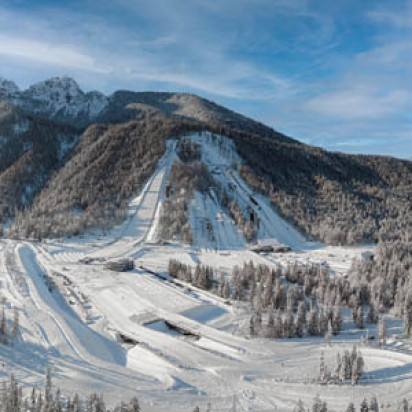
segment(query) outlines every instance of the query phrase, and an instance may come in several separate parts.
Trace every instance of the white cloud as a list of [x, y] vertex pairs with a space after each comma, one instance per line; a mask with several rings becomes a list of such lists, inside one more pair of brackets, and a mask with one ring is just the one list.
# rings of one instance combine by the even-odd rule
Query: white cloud
[[302, 101], [302, 108], [314, 114], [331, 118], [339, 122], [358, 122], [352, 126], [356, 135], [356, 128], [368, 126], [371, 134], [371, 126], [368, 122], [363, 124], [359, 122], [374, 120], [376, 125], [382, 125], [392, 121], [394, 134], [406, 120], [410, 123], [407, 113], [412, 113], [412, 34], [404, 32], [400, 33], [399, 26], [405, 27], [410, 18], [412, 24], [412, 6], [398, 12], [380, 10], [367, 12], [367, 17], [379, 25], [378, 35], [370, 38], [374, 45], [365, 50], [352, 55], [334, 67], [335, 75], [318, 82], [312, 86], [313, 94], [306, 102]]
[[412, 28], [412, 1], [408, 0], [406, 3], [406, 7], [397, 11], [394, 11], [390, 9], [381, 8], [371, 11], [367, 14], [370, 19], [378, 23], [390, 24], [399, 28]]
[[350, 120], [365, 119], [374, 119], [396, 113], [404, 109], [409, 101], [410, 95], [406, 92], [401, 90], [397, 90], [389, 92], [382, 96], [376, 91], [365, 89], [355, 89], [349, 88], [346, 90], [342, 90], [331, 93], [324, 94], [311, 99], [305, 104], [306, 108], [325, 116], [331, 116], [335, 118]]
[[29, 39], [22, 38], [18, 38], [8, 35], [4, 35], [0, 33], [0, 55], [31, 60], [36, 62], [60, 67], [73, 68], [99, 73], [108, 73], [108, 69], [97, 64], [93, 57], [77, 50], [73, 47], [60, 44], [57, 45]]

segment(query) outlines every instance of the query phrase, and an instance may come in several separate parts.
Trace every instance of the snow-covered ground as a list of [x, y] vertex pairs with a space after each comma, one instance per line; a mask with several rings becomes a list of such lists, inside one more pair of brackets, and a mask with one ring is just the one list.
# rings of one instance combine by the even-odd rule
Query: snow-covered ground
[[[289, 224], [279, 217], [263, 197], [253, 195], [260, 205], [258, 211], [261, 222], [258, 239], [273, 238], [292, 247], [292, 252], [260, 255], [251, 251], [241, 232], [221, 208], [213, 191], [206, 195], [196, 193], [189, 209], [195, 245], [157, 244], [159, 213], [170, 169], [175, 157], [176, 143], [171, 141], [154, 174], [137, 197], [131, 200], [129, 218], [109, 233], [41, 243], [20, 242], [4, 240], [0, 244], [0, 291], [6, 311], [12, 319], [12, 307], [20, 312], [21, 333], [14, 347], [0, 345], [0, 377], [6, 377], [12, 370], [24, 385], [42, 386], [46, 365], [51, 365], [54, 384], [70, 395], [75, 393], [105, 392], [108, 405], [138, 395], [145, 411], [191, 411], [198, 404], [203, 410], [209, 402], [215, 411], [292, 411], [300, 398], [309, 406], [317, 393], [335, 410], [342, 410], [352, 398], [358, 405], [364, 397], [377, 396], [380, 401], [394, 405], [399, 399], [412, 397], [412, 347], [403, 341], [390, 340], [385, 349], [359, 343], [366, 331], [357, 331], [351, 321], [346, 321], [344, 331], [327, 343], [321, 337], [284, 340], [246, 339], [234, 333], [241, 324], [244, 314], [241, 307], [193, 287], [187, 288], [156, 275], [166, 273], [169, 259], [173, 258], [194, 266], [198, 263], [206, 264], [229, 276], [234, 266], [251, 260], [274, 267], [296, 261], [328, 264], [337, 276], [345, 273], [354, 259], [373, 247], [335, 247], [309, 242]], [[360, 386], [317, 384], [320, 354], [323, 350], [327, 361], [346, 348], [351, 349], [354, 343], [358, 344], [365, 359], [366, 375]], [[247, 206], [252, 193], [231, 166], [232, 160], [239, 161], [230, 144], [224, 141], [219, 149], [209, 135], [191, 137], [202, 145], [203, 160], [223, 186], [236, 185], [238, 201]], [[105, 259], [127, 257], [134, 259], [137, 269], [122, 274], [104, 269]], [[49, 292], [44, 274], [55, 278], [59, 291]], [[389, 331], [390, 335], [400, 334], [400, 323], [392, 322]], [[205, 228], [205, 221], [212, 222], [213, 240]], [[96, 258], [89, 264], [80, 262], [85, 257]]]

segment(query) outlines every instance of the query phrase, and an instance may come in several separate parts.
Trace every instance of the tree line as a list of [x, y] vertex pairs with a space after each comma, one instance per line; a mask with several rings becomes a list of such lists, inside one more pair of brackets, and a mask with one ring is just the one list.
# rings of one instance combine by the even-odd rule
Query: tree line
[[[107, 412], [111, 411], [106, 406], [103, 395], [92, 394], [83, 399], [77, 393], [71, 398], [63, 395], [59, 388], [53, 391], [53, 387], [50, 368], [47, 368], [44, 390], [40, 390], [33, 387], [29, 396], [24, 396], [22, 387], [12, 374], [9, 381], [3, 383], [2, 392], [0, 399], [0, 410], [6, 412]], [[111, 410], [115, 412], [139, 412], [141, 408], [137, 397], [133, 397], [129, 402], [122, 402]]]

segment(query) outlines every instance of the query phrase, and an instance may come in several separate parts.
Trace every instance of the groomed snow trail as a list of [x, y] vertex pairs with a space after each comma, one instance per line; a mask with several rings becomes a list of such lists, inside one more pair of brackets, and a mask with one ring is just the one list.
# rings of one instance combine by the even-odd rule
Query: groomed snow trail
[[28, 283], [30, 294], [30, 300], [33, 302], [32, 313], [38, 313], [40, 317], [38, 324], [47, 330], [45, 322], [49, 324], [52, 330], [46, 334], [56, 339], [50, 345], [56, 348], [64, 354], [74, 355], [84, 360], [88, 357], [97, 358], [103, 361], [125, 365], [125, 355], [123, 350], [106, 338], [94, 332], [83, 323], [71, 309], [59, 294], [50, 292], [44, 281], [44, 271], [41, 267], [33, 250], [28, 245], [21, 245], [17, 250], [19, 262], [23, 271], [28, 275], [26, 279]]

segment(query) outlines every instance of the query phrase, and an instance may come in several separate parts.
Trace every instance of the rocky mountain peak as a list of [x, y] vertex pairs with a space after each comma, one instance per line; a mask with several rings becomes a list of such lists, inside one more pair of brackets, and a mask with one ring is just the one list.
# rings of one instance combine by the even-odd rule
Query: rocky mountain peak
[[19, 89], [15, 82], [0, 77], [0, 95], [11, 96], [19, 92]]
[[108, 104], [108, 98], [100, 92], [91, 92], [85, 93], [74, 79], [66, 76], [62, 77], [53, 77], [44, 81], [39, 82], [31, 86], [26, 91], [20, 91], [14, 82], [0, 78], [0, 101], [11, 102], [25, 111], [34, 114], [56, 121], [81, 126], [86, 125], [95, 119], [99, 114]]
[[70, 104], [75, 101], [84, 97], [84, 94], [75, 80], [68, 77], [54, 77], [35, 84], [29, 87], [29, 89], [25, 92], [27, 96], [37, 100], [48, 100], [63, 103]]

